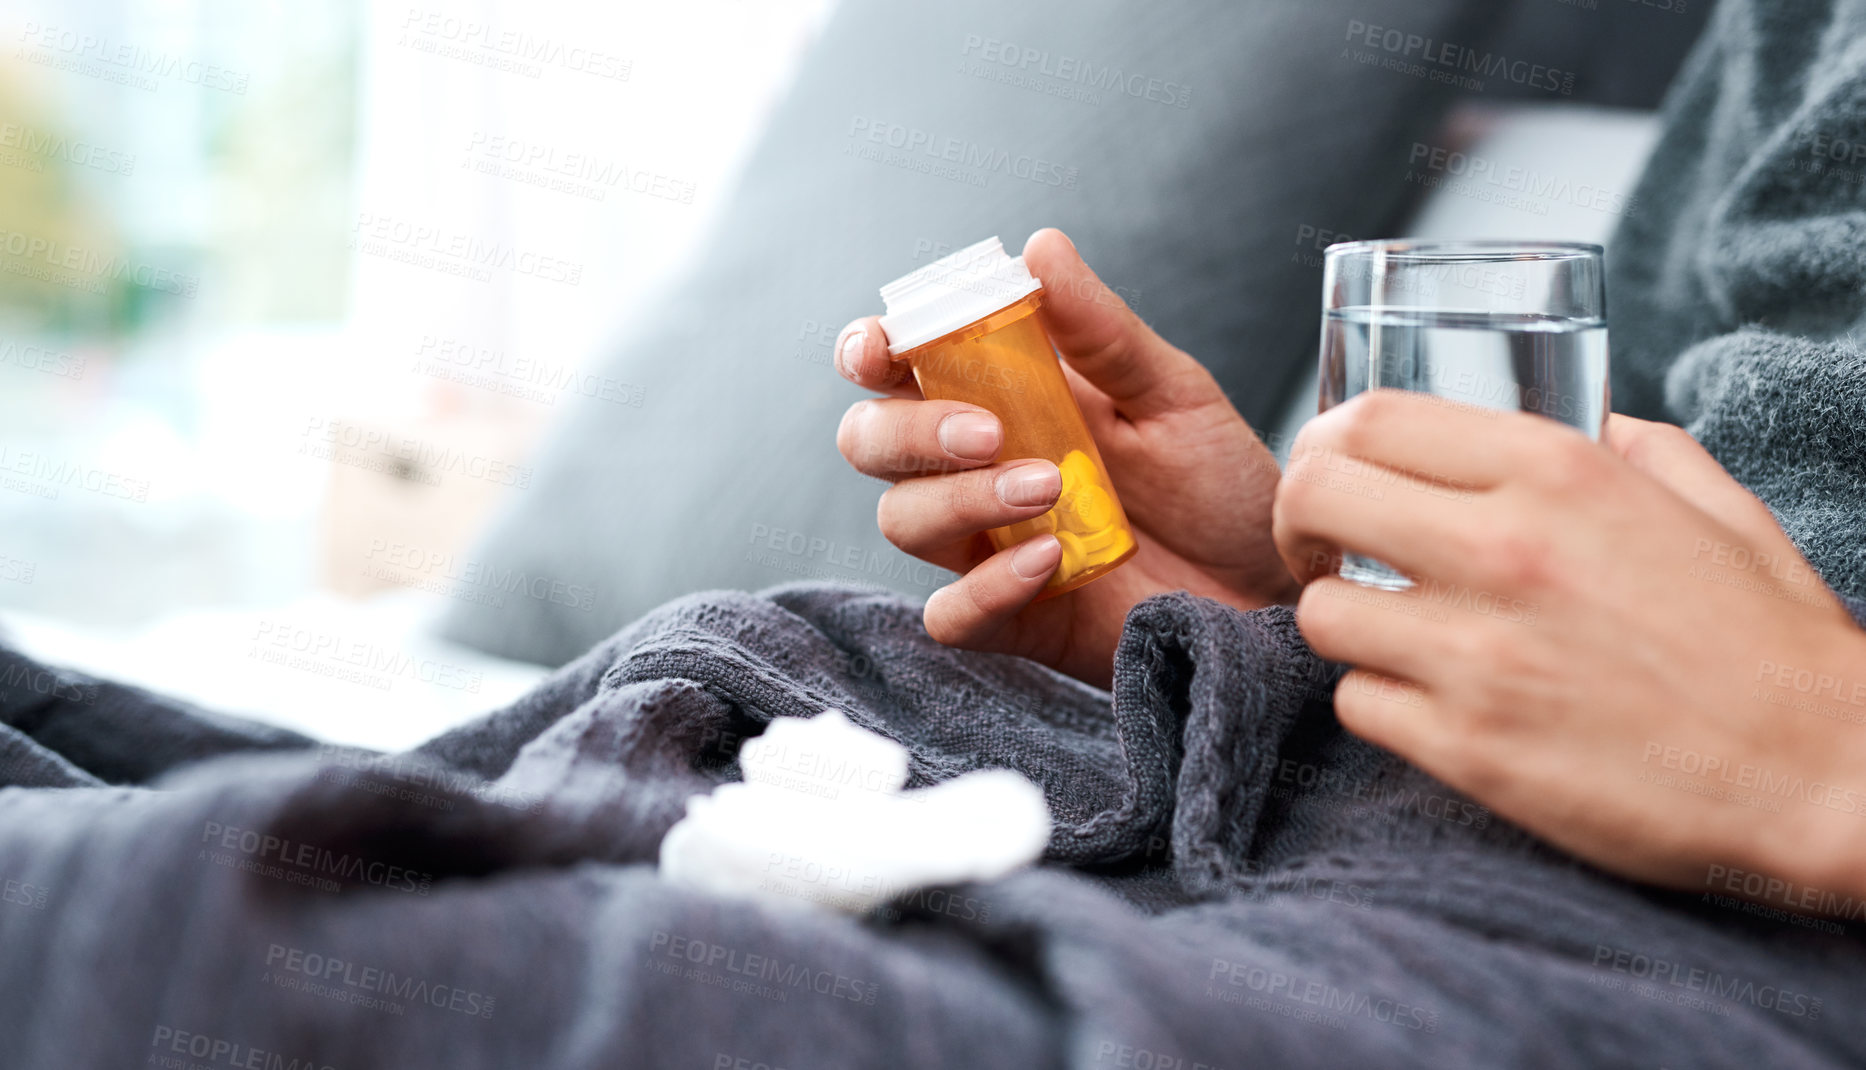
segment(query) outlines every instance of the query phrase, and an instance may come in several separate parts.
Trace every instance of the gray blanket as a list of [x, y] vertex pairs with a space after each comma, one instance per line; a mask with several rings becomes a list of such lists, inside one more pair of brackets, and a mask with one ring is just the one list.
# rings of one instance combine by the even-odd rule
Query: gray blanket
[[[134, 691], [8, 661], [6, 777], [46, 788], [0, 791], [0, 946], [5, 948], [0, 1063], [12, 1067], [206, 1066], [211, 1067], [813, 1067], [1860, 1066], [1866, 1047], [1854, 1016], [1866, 1000], [1866, 952], [1855, 924], [1798, 923], [1694, 896], [1646, 891], [1574, 864], [1408, 766], [1341, 733], [1327, 706], [1336, 671], [1307, 652], [1286, 609], [1244, 614], [1186, 595], [1160, 596], [1135, 609], [1121, 645], [1114, 700], [1020, 659], [960, 654], [927, 640], [914, 607], [889, 594], [803, 584], [765, 592], [699, 594], [652, 613], [514, 705], [403, 756], [375, 757], [205, 717]], [[666, 887], [652, 869], [658, 842], [691, 795], [733, 778], [736, 746], [774, 716], [809, 716], [833, 706], [909, 745], [917, 786], [981, 767], [1013, 767], [1044, 787], [1057, 820], [1045, 867], [993, 884], [920, 891], [865, 919], [708, 898]]]
[[[0, 653], [0, 785], [0, 1064], [9, 1067], [861, 1067], [1624, 1066], [1833, 1067], [1866, 1065], [1866, 921], [1797, 919], [1708, 895], [1658, 892], [1603, 875], [1547, 847], [1395, 758], [1343, 734], [1328, 707], [1338, 671], [1305, 649], [1286, 609], [1243, 614], [1180, 593], [1147, 600], [1128, 618], [1111, 696], [1017, 659], [956, 653], [926, 639], [916, 606], [874, 591], [803, 584], [764, 592], [697, 594], [649, 614], [515, 704], [402, 756], [337, 749]], [[1615, 283], [1616, 398], [1656, 410], [1668, 399], [1730, 466], [1760, 488], [1831, 580], [1854, 592], [1865, 372], [1836, 339], [1861, 311], [1853, 187], [1828, 171], [1792, 173], [1807, 135], [1866, 140], [1860, 0], [1755, 6], [1729, 2], [1682, 84], [1637, 220]], [[1056, 819], [1046, 865], [1000, 882], [920, 891], [865, 919], [685, 894], [657, 881], [651, 860], [686, 796], [734, 778], [737, 745], [776, 715], [810, 716], [832, 706], [908, 745], [917, 786], [981, 767], [1013, 767], [1043, 786]]]

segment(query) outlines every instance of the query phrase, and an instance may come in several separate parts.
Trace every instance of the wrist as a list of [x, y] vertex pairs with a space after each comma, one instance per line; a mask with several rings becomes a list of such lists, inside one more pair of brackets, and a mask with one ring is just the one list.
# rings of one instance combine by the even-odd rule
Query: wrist
[[1791, 716], [1817, 721], [1813, 731], [1799, 733], [1808, 743], [1804, 768], [1785, 771], [1791, 779], [1805, 777], [1805, 790], [1786, 794], [1784, 812], [1769, 814], [1757, 842], [1765, 870], [1795, 884], [1792, 906], [1813, 913], [1831, 913], [1836, 904], [1866, 899], [1866, 704], [1852, 695], [1854, 683], [1866, 684], [1866, 634], [1849, 621], [1819, 645], [1820, 659], [1812, 662], [1845, 683], [1836, 687], [1836, 695], [1820, 703], [1833, 709], [1831, 716], [1811, 710], [1794, 710]]

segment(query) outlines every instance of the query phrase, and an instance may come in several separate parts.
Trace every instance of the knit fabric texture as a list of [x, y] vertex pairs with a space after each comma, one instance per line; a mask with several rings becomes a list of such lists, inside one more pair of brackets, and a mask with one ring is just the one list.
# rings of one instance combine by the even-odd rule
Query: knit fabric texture
[[1738, 479], [1760, 496], [1828, 582], [1841, 592], [1866, 593], [1866, 541], [1859, 538], [1860, 504], [1866, 497], [1866, 175], [1866, 4], [1856, 0], [1725, 0], [1669, 97], [1663, 136], [1634, 196], [1641, 209], [1624, 221], [1609, 268], [1614, 408], [1683, 425]]
[[[927, 638], [916, 606], [878, 591], [808, 583], [764, 592], [695, 594], [650, 614], [512, 705], [404, 755], [383, 756], [324, 746], [8, 656], [0, 667], [7, 789], [0, 790], [5, 1066], [118, 1066], [177, 1057], [193, 1044], [266, 1066], [473, 1067], [711, 1066], [721, 1057], [776, 1067], [1289, 1066], [1859, 1066], [1866, 1041], [1846, 1010], [1866, 1003], [1866, 951], [1855, 923], [1818, 922], [1635, 886], [1577, 864], [1401, 761], [1341, 732], [1328, 705], [1339, 670], [1307, 651], [1286, 608], [1244, 613], [1184, 594], [1157, 596], [1134, 609], [1118, 651], [1113, 696], [1021, 659], [956, 652]], [[1056, 821], [1045, 865], [995, 883], [918, 891], [860, 919], [797, 904], [722, 900], [668, 887], [653, 870], [658, 843], [691, 796], [736, 778], [737, 746], [777, 716], [812, 716], [830, 707], [908, 746], [914, 787], [983, 767], [1014, 768], [1044, 788]]]

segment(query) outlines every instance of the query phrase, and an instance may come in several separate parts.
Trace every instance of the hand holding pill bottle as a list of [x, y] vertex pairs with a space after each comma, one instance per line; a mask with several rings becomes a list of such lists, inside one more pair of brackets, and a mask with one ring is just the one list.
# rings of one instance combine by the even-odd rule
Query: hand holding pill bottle
[[885, 316], [860, 316], [840, 331], [833, 351], [836, 374], [875, 395], [850, 404], [835, 431], [836, 448], [855, 471], [888, 484], [876, 504], [876, 525], [892, 545], [957, 577], [928, 594], [920, 614], [928, 637], [947, 646], [1025, 657], [1103, 689], [1113, 684], [1114, 655], [1134, 607], [1154, 595], [1180, 591], [1246, 611], [1295, 600], [1299, 589], [1275, 546], [1272, 517], [1281, 472], [1275, 458], [1202, 362], [1155, 331], [1096, 274], [1064, 233], [1047, 227], [1033, 233], [1014, 262], [993, 239], [887, 286]]
[[1138, 547], [1111, 480], [1037, 312], [1043, 297], [1042, 284], [1028, 272], [1022, 257], [1009, 257], [995, 236], [917, 270], [880, 288], [887, 313], [881, 320], [892, 358], [908, 362], [924, 397], [976, 405], [997, 415], [1004, 429], [1003, 457], [1048, 459], [1059, 467], [1063, 486], [1057, 504], [1041, 516], [987, 532], [998, 551], [1045, 533], [1054, 533], [1062, 547], [1061, 561], [1039, 598], [1053, 597], [1104, 576], [1132, 557]]

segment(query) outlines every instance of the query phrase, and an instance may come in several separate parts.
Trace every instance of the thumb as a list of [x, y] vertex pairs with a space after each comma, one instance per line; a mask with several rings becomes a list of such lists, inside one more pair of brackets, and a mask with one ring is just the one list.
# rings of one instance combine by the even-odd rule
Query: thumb
[[1027, 267], [1044, 285], [1042, 316], [1050, 337], [1066, 363], [1113, 400], [1116, 409], [1124, 416], [1136, 420], [1228, 401], [1214, 379], [1200, 363], [1156, 334], [1083, 262], [1072, 242], [1059, 229], [1045, 228], [1029, 237], [1023, 252]]
[[1733, 478], [1689, 433], [1676, 425], [1647, 421], [1615, 413], [1608, 416], [1601, 440], [1633, 467], [1663, 485], [1694, 506], [1742, 534], [1765, 545], [1785, 538], [1768, 507]]

